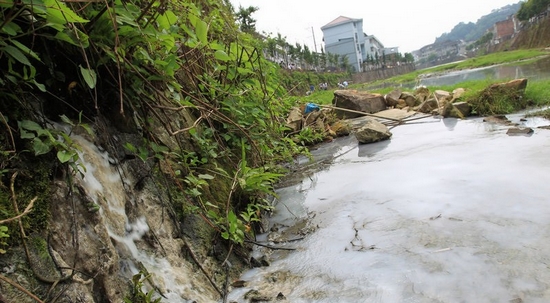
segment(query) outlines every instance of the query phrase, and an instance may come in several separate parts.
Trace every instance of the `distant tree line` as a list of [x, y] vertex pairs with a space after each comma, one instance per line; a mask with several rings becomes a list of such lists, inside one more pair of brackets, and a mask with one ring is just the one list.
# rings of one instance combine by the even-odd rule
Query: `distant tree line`
[[[474, 23], [471, 22], [467, 23], [461, 22], [454, 27], [449, 33], [445, 33], [436, 39], [434, 43], [440, 43], [448, 40], [451, 41], [476, 41], [486, 34], [487, 30], [494, 26], [495, 23], [505, 20], [510, 16], [516, 14], [520, 8], [520, 3], [515, 4], [511, 4], [498, 9], [493, 10], [490, 14], [481, 17]], [[550, 0], [543, 0], [547, 2]]]

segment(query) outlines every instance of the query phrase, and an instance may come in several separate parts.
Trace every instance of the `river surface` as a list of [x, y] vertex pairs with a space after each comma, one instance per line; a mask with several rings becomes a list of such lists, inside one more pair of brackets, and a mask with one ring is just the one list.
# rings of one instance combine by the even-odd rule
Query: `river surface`
[[[419, 86], [428, 86], [426, 87], [452, 85], [460, 82], [490, 79], [497, 81], [500, 80], [505, 81], [522, 78], [526, 78], [532, 81], [550, 79], [550, 56], [547, 56], [528, 63], [524, 62], [517, 62], [505, 64], [495, 65], [479, 68], [455, 71], [442, 72], [438, 73], [429, 73], [421, 74], [416, 81], [407, 83], [399, 84], [400, 88], [411, 90]], [[395, 87], [396, 83], [384, 83], [378, 85], [365, 87], [366, 90], [374, 90], [389, 87]]]
[[459, 82], [468, 81], [490, 79], [499, 80], [497, 79], [508, 80], [522, 78], [526, 78], [530, 80], [540, 80], [550, 78], [550, 57], [546, 57], [534, 62], [528, 63], [519, 62], [515, 63], [498, 65], [459, 71], [454, 71], [442, 74], [424, 75], [419, 80], [418, 85], [431, 86], [437, 86], [452, 85]]
[[[510, 126], [485, 122], [480, 118], [464, 120], [428, 118], [394, 128], [392, 140], [360, 146], [353, 136], [341, 138], [314, 151], [314, 159], [333, 159], [331, 164], [301, 180], [298, 184], [279, 189], [274, 211], [270, 221], [271, 232], [258, 236], [258, 241], [267, 245], [296, 249], [291, 251], [257, 247], [253, 256], [269, 260], [270, 266], [255, 268], [241, 275], [246, 286], [233, 289], [227, 302], [251, 302], [254, 295], [284, 302], [550, 302], [550, 130], [535, 128], [550, 122], [541, 118], [529, 118], [521, 123], [522, 114], [508, 115], [509, 120], [534, 128], [533, 135], [510, 136], [506, 134]], [[283, 243], [272, 240], [304, 222], [307, 224], [285, 235], [295, 241]]]

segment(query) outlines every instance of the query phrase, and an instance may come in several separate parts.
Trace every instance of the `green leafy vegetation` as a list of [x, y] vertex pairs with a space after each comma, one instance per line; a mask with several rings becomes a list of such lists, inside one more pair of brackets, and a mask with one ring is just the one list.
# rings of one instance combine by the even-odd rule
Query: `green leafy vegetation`
[[550, 4], [550, 0], [528, 0], [521, 3], [521, 7], [518, 12], [517, 16], [520, 21], [525, 21], [543, 12], [547, 9]]
[[[264, 58], [263, 43], [247, 32], [254, 30], [253, 10], [245, 12], [239, 28], [227, 3], [211, 0], [156, 2], [146, 3], [139, 0], [104, 2], [63, 2], [56, 0], [36, 0], [1, 4], [0, 79], [0, 113], [4, 127], [0, 134], [1, 153], [0, 164], [4, 186], [10, 185], [6, 177], [17, 171], [29, 172], [30, 168], [24, 163], [46, 162], [42, 182], [46, 187], [53, 176], [71, 177], [72, 171], [78, 171], [79, 149], [71, 137], [71, 132], [54, 129], [46, 120], [68, 125], [70, 129], [82, 128], [86, 130], [98, 120], [104, 117], [111, 121], [118, 130], [143, 136], [142, 142], [121, 142], [128, 153], [137, 157], [145, 163], [162, 163], [163, 170], [157, 169], [155, 173], [167, 175], [169, 185], [179, 189], [172, 202], [181, 217], [193, 213], [208, 221], [220, 237], [239, 244], [252, 235], [251, 225], [257, 224], [264, 210], [270, 209], [266, 197], [273, 194], [273, 185], [281, 174], [278, 164], [307, 151], [286, 135], [287, 129], [284, 122], [289, 108], [296, 104], [287, 96], [304, 94], [311, 81], [333, 81], [326, 78], [288, 80], [300, 74], [285, 74], [278, 65]], [[48, 220], [47, 206], [48, 191], [42, 191], [34, 216], [40, 217], [42, 223]], [[3, 195], [0, 204], [0, 220], [13, 216], [9, 195]], [[36, 185], [26, 179], [15, 188], [22, 204], [27, 201], [26, 189]], [[26, 228], [32, 229], [39, 226], [27, 224]]]
[[[124, 298], [124, 303], [157, 303], [161, 302], [161, 298], [158, 298], [158, 294], [156, 290], [152, 290], [146, 291], [143, 290], [148, 279], [150, 279], [150, 274], [143, 270], [136, 274], [132, 277], [132, 291], [129, 297]], [[157, 298], [153, 298], [156, 294]]]
[[[8, 244], [6, 241], [7, 238], [9, 238], [8, 227], [3, 225], [0, 225], [0, 247], [4, 247], [8, 245]], [[3, 254], [7, 252], [4, 249], [0, 248], [0, 254]]]

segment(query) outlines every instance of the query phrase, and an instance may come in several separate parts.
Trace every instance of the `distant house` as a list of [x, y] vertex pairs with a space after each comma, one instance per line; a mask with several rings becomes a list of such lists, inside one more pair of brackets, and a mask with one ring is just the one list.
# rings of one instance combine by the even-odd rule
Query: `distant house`
[[351, 65], [356, 72], [362, 70], [361, 66], [364, 60], [365, 46], [365, 41], [363, 31], [363, 19], [354, 19], [342, 16], [341, 16], [320, 28], [322, 29], [326, 53], [339, 54], [341, 57], [346, 56], [350, 65]]
[[362, 72], [365, 61], [369, 58], [382, 58], [385, 52], [399, 52], [397, 47], [386, 49], [380, 41], [373, 35], [368, 35], [363, 32], [363, 19], [357, 19], [341, 16], [335, 19], [321, 28], [325, 45], [325, 52], [347, 57], [350, 64], [356, 72]]
[[383, 54], [384, 46], [374, 35], [369, 35], [365, 34], [365, 43], [366, 57], [374, 58], [378, 57], [381, 58]]
[[437, 65], [451, 62], [459, 60], [464, 58], [462, 52], [464, 41], [455, 41], [447, 40], [445, 41], [436, 43], [424, 46], [420, 49], [415, 51], [412, 53], [415, 58], [417, 68], [424, 68]]

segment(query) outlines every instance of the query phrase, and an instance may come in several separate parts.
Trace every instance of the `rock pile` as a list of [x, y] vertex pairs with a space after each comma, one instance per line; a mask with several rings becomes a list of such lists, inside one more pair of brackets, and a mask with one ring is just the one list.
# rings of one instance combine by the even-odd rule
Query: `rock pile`
[[[324, 132], [326, 138], [331, 139], [335, 137], [347, 135], [353, 131], [359, 143], [370, 143], [389, 139], [392, 135], [386, 126], [373, 118], [365, 119], [360, 127], [350, 127], [346, 120], [375, 114], [389, 109], [409, 111], [439, 116], [444, 118], [451, 117], [463, 119], [471, 115], [473, 111], [473, 105], [468, 102], [461, 100], [466, 90], [460, 87], [450, 92], [442, 90], [431, 91], [425, 87], [419, 87], [413, 92], [408, 92], [396, 89], [385, 95], [363, 91], [346, 89], [334, 91], [332, 106], [315, 111], [306, 113], [305, 106], [292, 108], [287, 120], [287, 125], [292, 133], [298, 133], [305, 128], [312, 128], [318, 132]], [[503, 94], [514, 100], [521, 100], [527, 84], [527, 79], [517, 79], [504, 83], [492, 84], [481, 92], [479, 98], [483, 104], [476, 104], [477, 108], [498, 102]]]

